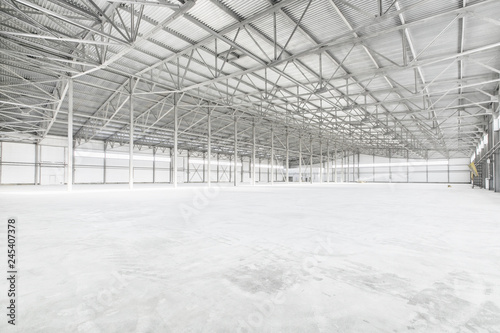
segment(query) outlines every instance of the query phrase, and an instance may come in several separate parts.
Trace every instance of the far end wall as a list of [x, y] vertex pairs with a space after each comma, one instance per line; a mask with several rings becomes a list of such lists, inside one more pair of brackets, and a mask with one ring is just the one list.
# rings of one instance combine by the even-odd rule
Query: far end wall
[[[337, 158], [337, 160], [323, 161], [321, 169], [319, 164], [314, 164], [312, 168], [312, 182], [319, 182], [321, 177], [323, 182], [327, 181], [334, 182], [356, 182], [360, 181], [367, 182], [389, 182], [432, 183], [470, 183], [470, 173], [468, 167], [470, 160], [466, 158], [438, 159], [413, 159], [391, 158], [378, 156], [359, 154], [355, 154], [342, 158]], [[308, 164], [304, 164], [301, 171], [302, 177], [302, 182], [308, 182], [311, 178], [311, 166]], [[299, 168], [290, 169], [290, 178], [295, 182], [299, 182]]]

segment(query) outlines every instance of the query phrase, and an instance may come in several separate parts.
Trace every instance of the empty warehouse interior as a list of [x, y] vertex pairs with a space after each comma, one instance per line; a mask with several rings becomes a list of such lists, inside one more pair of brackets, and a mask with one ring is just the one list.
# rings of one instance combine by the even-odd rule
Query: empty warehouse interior
[[436, 332], [487, 333], [500, 332], [500, 222], [500, 105], [500, 1], [493, 0], [0, 0], [0, 229], [3, 277], [0, 287], [2, 315], [0, 332]]

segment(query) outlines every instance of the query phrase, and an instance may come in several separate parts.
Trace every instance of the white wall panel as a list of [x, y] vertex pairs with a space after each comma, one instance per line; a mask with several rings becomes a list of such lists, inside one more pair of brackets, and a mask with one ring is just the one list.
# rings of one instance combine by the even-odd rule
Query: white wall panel
[[134, 167], [141, 167], [152, 168], [153, 164], [153, 155], [138, 154], [134, 154]]
[[407, 172], [408, 172], [407, 167], [408, 162], [406, 158], [391, 158], [391, 169], [390, 167], [391, 178], [393, 182], [406, 182], [408, 181]]
[[1, 179], [3, 184], [34, 184], [35, 180], [35, 169], [34, 165], [30, 166], [22, 165], [7, 165], [3, 164], [2, 167], [2, 175]]
[[370, 182], [374, 181], [374, 178], [373, 173], [371, 168], [370, 167], [369, 171], [361, 169], [360, 176], [360, 181]]
[[428, 180], [429, 182], [434, 183], [432, 182], [444, 183], [448, 182], [448, 172], [446, 171], [430, 171], [429, 169]]
[[35, 180], [35, 144], [26, 144], [3, 142], [2, 145], [2, 171], [1, 179], [3, 184], [34, 184]]
[[65, 171], [64, 167], [42, 167], [40, 173], [41, 173], [41, 177], [40, 181], [41, 185], [61, 185], [65, 183]]
[[103, 177], [104, 179], [103, 171], [103, 167], [75, 167], [74, 176], [74, 183], [77, 184], [103, 183]]
[[454, 172], [450, 172], [450, 182], [455, 183], [469, 183], [470, 181], [470, 172], [466, 171], [468, 172], [459, 172], [461, 173]]
[[159, 160], [157, 159], [167, 158], [167, 156], [162, 156], [157, 154], [156, 157], [157, 158], [155, 162], [155, 182], [161, 183], [165, 183], [170, 182], [170, 171], [171, 173], [170, 166], [170, 161]]
[[127, 159], [121, 159], [113, 158], [108, 156], [106, 160], [106, 165], [109, 167], [121, 167], [128, 168], [129, 164], [129, 160]]
[[42, 145], [40, 148], [40, 160], [43, 164], [43, 162], [54, 163], [64, 163], [65, 161], [65, 147], [45, 146]]
[[158, 183], [170, 183], [170, 170], [160, 170], [156, 169], [155, 178], [155, 182]]
[[66, 151], [66, 147], [48, 146], [40, 145], [40, 155], [39, 159], [41, 164], [40, 165], [40, 185], [60, 185], [65, 183], [65, 168], [64, 164], [66, 160], [66, 156], [65, 155]]
[[139, 183], [152, 183], [153, 181], [153, 172], [152, 168], [143, 169], [141, 168], [134, 168], [134, 182]]
[[2, 162], [8, 162], [31, 163], [35, 162], [35, 144], [24, 144], [18, 143], [2, 142]]
[[118, 168], [109, 167], [106, 171], [106, 182], [109, 183], [128, 183], [128, 179], [129, 173], [128, 168]]
[[432, 171], [446, 171], [447, 173], [448, 167], [448, 160], [438, 159], [431, 159], [433, 160], [429, 160], [428, 170], [431, 172]]
[[83, 156], [78, 156], [78, 152], [75, 152], [74, 163], [75, 167], [82, 166], [80, 167], [91, 166], [98, 166], [102, 167], [104, 164], [104, 158], [93, 157]]
[[389, 169], [387, 168], [375, 168], [375, 181], [378, 182], [389, 182], [390, 180], [389, 173]]
[[[211, 174], [211, 178], [210, 178], [212, 183], [217, 182], [217, 176], [216, 167], [214, 164], [212, 167]], [[208, 176], [208, 170], [207, 172], [207, 178]]]
[[418, 172], [410, 172], [409, 177], [409, 182], [425, 182], [427, 181], [427, 177], [425, 172], [425, 168], [424, 167], [424, 172], [416, 171]]

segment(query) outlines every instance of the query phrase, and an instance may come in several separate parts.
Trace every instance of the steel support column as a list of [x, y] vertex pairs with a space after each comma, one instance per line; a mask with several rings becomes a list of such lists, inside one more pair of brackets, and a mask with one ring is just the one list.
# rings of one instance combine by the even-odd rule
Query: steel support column
[[346, 181], [345, 176], [345, 160], [346, 152], [344, 151], [342, 151], [341, 160], [341, 182], [345, 182]]
[[190, 152], [188, 149], [187, 154], [187, 178], [186, 182], [189, 183], [190, 183]]
[[3, 148], [3, 144], [4, 143], [0, 142], [0, 184], [2, 184], [2, 167], [3, 159], [2, 161]]
[[270, 168], [270, 159], [266, 160], [268, 161], [267, 164], [267, 182], [269, 183], [272, 176], [271, 177]]
[[[447, 167], [447, 181], [449, 184], [450, 180], [450, 172], [449, 161], [450, 161], [448, 158], [447, 162], [448, 160]], [[489, 171], [489, 166], [488, 169]]]
[[360, 176], [360, 154], [358, 150], [357, 159], [357, 179], [359, 182]]
[[253, 186], [252, 181], [252, 158], [250, 157], [248, 161], [248, 175], [250, 179], [250, 182]]
[[237, 135], [237, 118], [238, 117], [234, 116], [234, 171], [233, 169], [234, 174], [233, 178], [234, 182], [234, 186], [237, 186], [237, 163], [238, 157], [237, 153], [238, 145], [237, 147], [238, 142]]
[[327, 173], [327, 178], [326, 180], [328, 184], [330, 181], [330, 158], [329, 145], [329, 141], [327, 141], [327, 170], [326, 175]]
[[288, 183], [289, 181], [289, 139], [288, 126], [286, 129], [286, 159], [285, 163], [286, 171], [286, 178], [285, 182]]
[[[499, 179], [500, 175], [499, 168], [499, 149], [498, 149], [492, 153], [491, 157], [493, 165], [492, 167], [493, 169], [493, 188], [494, 192], [498, 192], [500, 189], [499, 190], [500, 183]], [[493, 126], [492, 137], [492, 147], [495, 147], [498, 141], [500, 134], [499, 130], [495, 131], [495, 126]], [[495, 120], [498, 121], [500, 120]]]
[[[259, 167], [259, 182], [261, 182], [261, 167]], [[262, 163], [261, 158], [259, 158], [259, 165], [263, 165], [260, 163]]]
[[337, 176], [338, 178], [337, 169], [337, 149], [335, 146], [334, 166], [335, 169], [334, 174], [334, 178], [335, 176], [334, 182], [337, 183]]
[[240, 160], [241, 165], [240, 172], [240, 177], [241, 175], [240, 182], [243, 183], [244, 181], [244, 159], [241, 155]]
[[320, 152], [319, 169], [319, 182], [322, 183], [323, 181], [323, 164], [322, 147], [322, 142], [320, 139], [319, 146]]
[[429, 181], [429, 178], [428, 163], [429, 162], [428, 157], [428, 150], [426, 153], [426, 183], [430, 182]]
[[174, 144], [172, 156], [172, 169], [173, 167], [172, 179], [174, 187], [177, 187], [177, 177], [178, 147], [178, 105], [177, 107], [178, 101], [178, 94], [174, 92], [174, 105], [173, 109], [174, 115]]
[[302, 136], [299, 136], [299, 183], [302, 183]]
[[251, 170], [252, 168], [251, 179], [252, 177], [251, 184], [254, 185], [255, 185], [256, 179], [255, 180], [256, 174], [256, 162], [255, 164], [256, 156], [256, 135], [255, 124], [255, 120], [253, 120], [252, 127], [252, 165]]
[[406, 167], [407, 179], [407, 183], [409, 183], [409, 155], [407, 151], [407, 162]]
[[153, 148], [153, 183], [156, 183], [156, 154], [157, 148]]
[[375, 182], [375, 154], [373, 154], [372, 163], [372, 172], [373, 182]]
[[103, 168], [103, 184], [106, 184], [107, 174], [107, 142], [105, 142], [104, 145], [104, 151]]
[[346, 156], [345, 154], [347, 160], [347, 164], [345, 165], [347, 165], [346, 172], [347, 178], [347, 182], [350, 182], [350, 157], [349, 152], [346, 152]]
[[207, 146], [207, 168], [208, 176], [207, 180], [208, 182], [208, 186], [211, 187], [211, 138], [212, 135], [211, 130], [211, 111], [209, 107], [208, 109], [207, 128], [208, 143]]
[[352, 162], [352, 182], [355, 182], [356, 181], [355, 177], [356, 169], [356, 155], [354, 151], [352, 157], [353, 157]]
[[169, 174], [170, 183], [173, 184], [173, 152], [172, 148], [169, 148], [170, 165]]
[[68, 93], [68, 120], [67, 143], [68, 147], [67, 152], [67, 190], [72, 192], [73, 178], [73, 80], [74, 79], [70, 78], [68, 84], [69, 84]]
[[270, 169], [271, 185], [275, 184], [274, 183], [274, 176], [275, 178], [274, 171], [274, 130], [272, 126], [271, 129], [271, 158]]
[[133, 79], [131, 76], [129, 83], [130, 91], [129, 106], [130, 104], [129, 117], [129, 189], [133, 189], [134, 183], [134, 157], [133, 153], [134, 143], [134, 122], [133, 99]]
[[313, 181], [313, 141], [311, 136], [310, 141], [310, 182], [312, 185]]
[[34, 183], [36, 185], [40, 185], [40, 146], [37, 142], [35, 145], [35, 164]]
[[392, 156], [390, 148], [389, 150], [389, 182], [392, 183], [392, 167], [391, 169], [392, 161]]

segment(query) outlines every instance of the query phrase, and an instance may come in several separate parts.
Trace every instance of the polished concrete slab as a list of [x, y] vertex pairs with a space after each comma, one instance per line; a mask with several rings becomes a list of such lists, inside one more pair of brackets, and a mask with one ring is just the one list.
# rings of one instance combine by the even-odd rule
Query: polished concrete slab
[[[433, 332], [500, 332], [500, 195], [465, 185], [391, 184], [340, 184], [219, 187], [215, 184], [212, 189], [196, 186], [181, 187], [175, 190], [167, 186], [139, 186], [132, 192], [121, 186], [77, 186], [71, 194], [56, 188], [3, 188], [0, 192], [0, 238], [6, 239], [6, 219], [11, 216], [18, 218], [18, 243], [19, 263], [17, 332]], [[8, 282], [2, 278], [0, 293], [4, 296]], [[3, 315], [0, 331], [10, 330]], [[6, 263], [6, 243], [2, 241], [3, 256]]]

